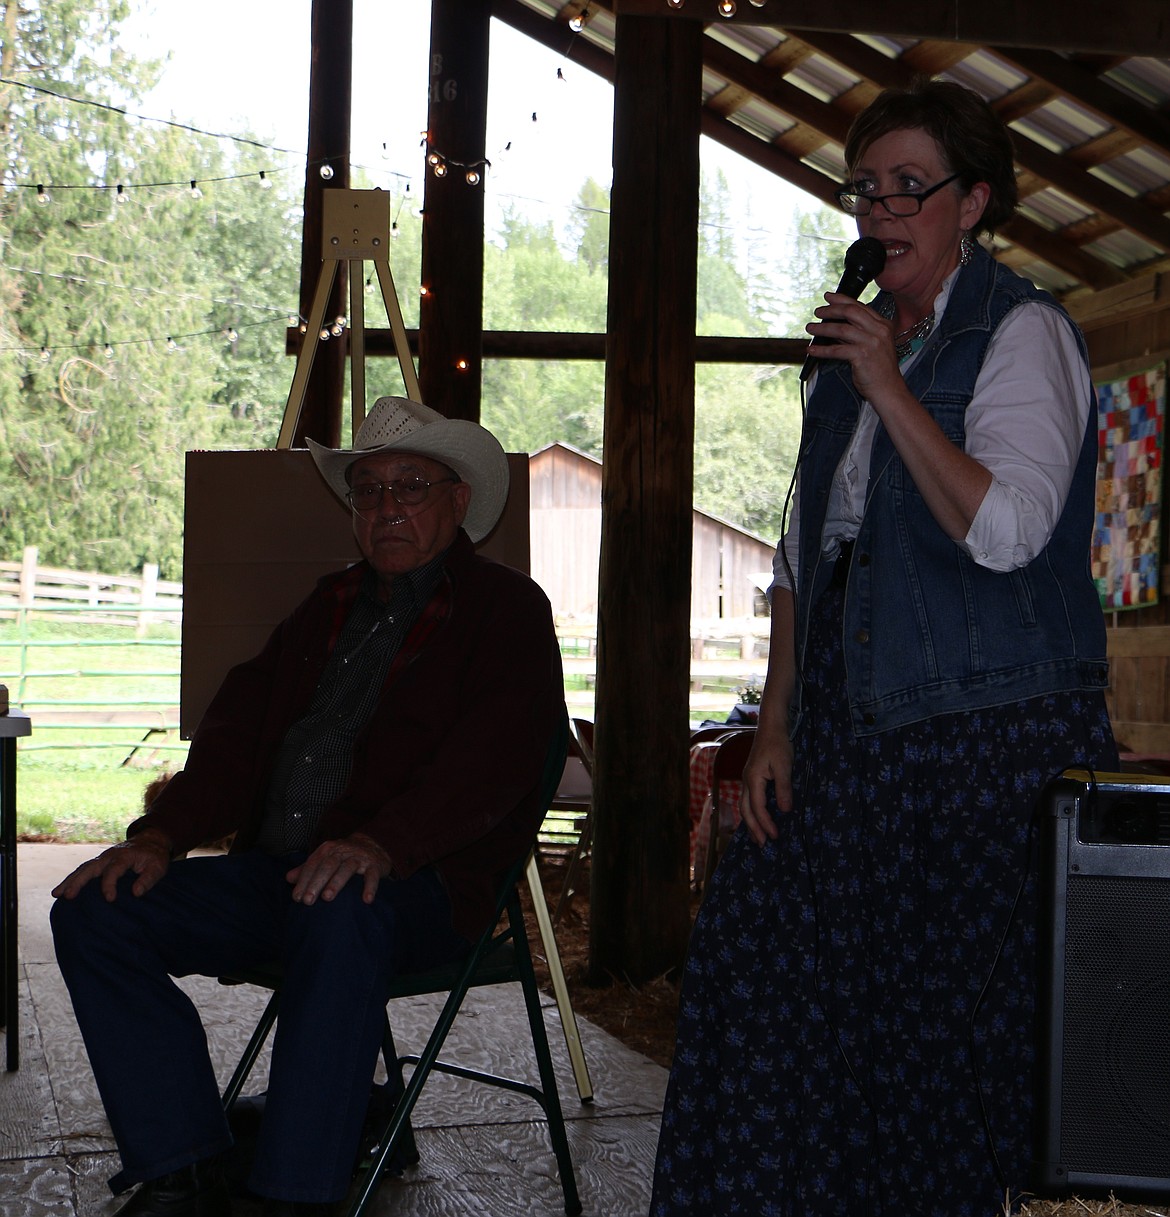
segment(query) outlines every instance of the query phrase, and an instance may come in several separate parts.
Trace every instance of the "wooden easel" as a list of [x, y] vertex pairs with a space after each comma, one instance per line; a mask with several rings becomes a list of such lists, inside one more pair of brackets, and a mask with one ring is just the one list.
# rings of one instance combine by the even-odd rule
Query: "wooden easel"
[[390, 236], [390, 197], [385, 191], [337, 189], [323, 191], [322, 261], [276, 447], [289, 448], [296, 433], [310, 373], [324, 324], [326, 306], [341, 262], [358, 263], [357, 273], [349, 276], [350, 313], [349, 336], [351, 366], [351, 432], [355, 436], [365, 416], [365, 338], [363, 262], [371, 261], [376, 271], [408, 399], [421, 401], [418, 379], [408, 345], [405, 328], [388, 260]]
[[[299, 421], [309, 376], [325, 320], [325, 309], [341, 262], [359, 264], [350, 277], [351, 434], [355, 437], [365, 417], [364, 263], [369, 260], [375, 267], [407, 396], [421, 402], [419, 385], [388, 260], [390, 233], [390, 197], [385, 191], [340, 189], [324, 190], [322, 261], [276, 447], [290, 449]], [[536, 861], [530, 855], [525, 872], [580, 1100], [592, 1102], [592, 1086]]]

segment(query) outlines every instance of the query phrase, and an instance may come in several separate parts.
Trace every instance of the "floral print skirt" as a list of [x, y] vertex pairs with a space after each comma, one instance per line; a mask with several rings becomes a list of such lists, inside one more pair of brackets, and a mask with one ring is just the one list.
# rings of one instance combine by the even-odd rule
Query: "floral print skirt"
[[779, 837], [759, 849], [741, 828], [720, 863], [694, 927], [682, 990], [677, 1045], [664, 1108], [651, 1215], [743, 1214], [747, 1217], [905, 1217], [990, 1217], [1027, 1187], [1031, 1135], [1037, 901], [1036, 812], [1046, 782], [1069, 765], [1115, 770], [1118, 759], [1101, 693], [1059, 693], [931, 720], [860, 739], [852, 733], [846, 699], [841, 637], [842, 592], [831, 588], [818, 604], [804, 670], [808, 709], [796, 738], [795, 811], [778, 818]]

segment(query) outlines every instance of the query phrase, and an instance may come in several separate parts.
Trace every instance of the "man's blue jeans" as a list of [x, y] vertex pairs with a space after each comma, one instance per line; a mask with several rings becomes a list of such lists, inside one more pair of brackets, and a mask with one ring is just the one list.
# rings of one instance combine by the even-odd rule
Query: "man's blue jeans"
[[436, 873], [428, 868], [404, 880], [383, 880], [373, 905], [363, 904], [358, 876], [334, 899], [304, 906], [291, 900], [285, 873], [303, 859], [303, 853], [276, 857], [255, 851], [174, 861], [161, 882], [140, 898], [131, 895], [132, 873], [122, 878], [116, 901], [107, 902], [93, 881], [73, 901], [57, 900], [51, 918], [59, 964], [68, 987], [101, 1096], [122, 1157], [123, 1172], [110, 1183], [116, 1191], [229, 1149], [231, 1140], [198, 1011], [170, 977], [196, 974], [216, 976], [277, 961], [284, 975], [265, 1111], [250, 1187], [261, 1195], [287, 1200], [327, 1202], [342, 1198], [350, 1180], [380, 1043], [389, 982], [395, 975], [445, 963], [468, 950], [468, 942], [451, 928], [450, 902]]

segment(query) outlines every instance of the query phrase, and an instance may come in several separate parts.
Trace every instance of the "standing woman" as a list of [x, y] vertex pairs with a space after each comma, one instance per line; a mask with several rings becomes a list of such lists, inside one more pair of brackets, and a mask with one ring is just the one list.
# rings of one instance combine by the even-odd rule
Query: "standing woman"
[[791, 527], [777, 550], [769, 672], [741, 806], [743, 822], [708, 891], [692, 937], [656, 1167], [652, 1215], [710, 1214], [988, 1217], [1028, 1184], [1032, 1103], [1036, 886], [1033, 820], [1045, 782], [1068, 765], [1115, 767], [1118, 760], [1103, 697], [1107, 674], [1103, 617], [1089, 568], [1097, 448], [1096, 414], [1083, 339], [1055, 300], [994, 261], [974, 239], [1010, 217], [1017, 199], [1009, 134], [982, 99], [958, 84], [927, 80], [904, 92], [885, 92], [855, 121], [844, 149], [851, 179], [838, 196], [862, 235], [880, 240], [887, 256], [872, 305], [830, 292], [809, 331], [824, 338], [806, 416]]

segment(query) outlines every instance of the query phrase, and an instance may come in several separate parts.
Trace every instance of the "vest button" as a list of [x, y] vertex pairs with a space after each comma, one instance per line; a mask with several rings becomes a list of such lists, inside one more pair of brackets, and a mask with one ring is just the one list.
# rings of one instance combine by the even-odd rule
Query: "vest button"
[[864, 644], [870, 640], [870, 634], [868, 630], [862, 629], [857, 631], [855, 637], [857, 642]]

